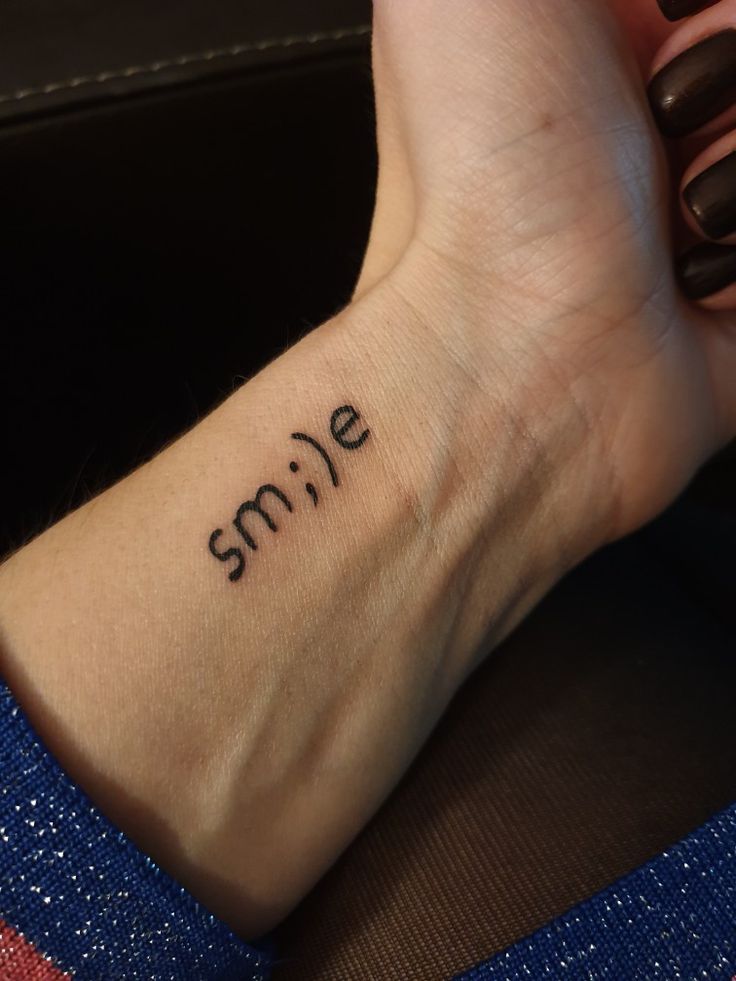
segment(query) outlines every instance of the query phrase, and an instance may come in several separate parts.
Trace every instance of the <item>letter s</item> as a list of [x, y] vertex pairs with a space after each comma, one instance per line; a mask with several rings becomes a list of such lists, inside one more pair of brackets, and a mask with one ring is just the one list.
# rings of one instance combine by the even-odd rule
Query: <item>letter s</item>
[[223, 533], [223, 529], [216, 529], [211, 535], [209, 541], [209, 551], [215, 558], [222, 562], [226, 562], [233, 558], [237, 559], [237, 565], [230, 570], [228, 577], [230, 581], [234, 582], [240, 579], [243, 574], [245, 567], [245, 560], [241, 549], [232, 547], [222, 551], [218, 551], [216, 544]]

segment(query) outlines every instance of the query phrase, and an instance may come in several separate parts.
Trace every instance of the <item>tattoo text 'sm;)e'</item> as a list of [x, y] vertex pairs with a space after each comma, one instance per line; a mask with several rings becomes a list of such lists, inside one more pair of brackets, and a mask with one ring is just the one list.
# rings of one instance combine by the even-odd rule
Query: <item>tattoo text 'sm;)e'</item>
[[[240, 504], [231, 523], [237, 536], [237, 545], [221, 548], [220, 541], [225, 532], [223, 528], [216, 528], [209, 537], [209, 551], [214, 558], [226, 565], [230, 582], [240, 581], [246, 569], [246, 549], [255, 552], [260, 547], [254, 535], [263, 529], [273, 535], [278, 532], [283, 517], [294, 510], [292, 501], [281, 488], [271, 482], [260, 486], [252, 497]], [[351, 405], [342, 405], [331, 414], [329, 429], [332, 441], [344, 451], [357, 451], [370, 438], [370, 429], [355, 428], [361, 419], [360, 413]], [[310, 457], [334, 489], [340, 486], [339, 474], [333, 459], [328, 451], [316, 437], [302, 432], [293, 432], [290, 437], [305, 451], [300, 456]], [[303, 484], [303, 489], [316, 509], [324, 493], [315, 485], [318, 477]], [[303, 463], [292, 458], [288, 466], [292, 476], [300, 473]]]

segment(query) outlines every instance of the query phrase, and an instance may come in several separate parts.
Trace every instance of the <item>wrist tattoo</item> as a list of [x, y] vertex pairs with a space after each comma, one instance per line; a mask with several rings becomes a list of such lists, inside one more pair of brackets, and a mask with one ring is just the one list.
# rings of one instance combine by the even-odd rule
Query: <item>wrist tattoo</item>
[[[214, 529], [209, 538], [209, 552], [214, 558], [228, 566], [228, 579], [232, 582], [240, 581], [246, 569], [246, 549], [255, 552], [260, 547], [252, 533], [256, 529], [266, 529], [272, 534], [278, 533], [280, 525], [263, 505], [268, 504], [269, 509], [277, 508], [280, 523], [283, 514], [293, 513], [294, 508], [291, 500], [284, 491], [273, 483], [261, 484], [252, 498], [240, 504], [231, 523], [237, 545], [221, 546], [220, 541], [225, 532], [223, 528]], [[294, 432], [291, 437], [305, 452], [303, 456], [311, 471], [315, 470], [319, 473], [304, 483], [303, 489], [316, 509], [323, 496], [315, 482], [327, 477], [333, 489], [341, 486], [338, 472], [330, 453], [318, 439], [306, 433]], [[330, 438], [344, 451], [357, 451], [370, 437], [370, 430], [355, 426], [361, 419], [360, 413], [351, 405], [343, 405], [333, 411], [329, 425]], [[292, 475], [300, 474], [303, 462], [293, 458], [287, 466]]]

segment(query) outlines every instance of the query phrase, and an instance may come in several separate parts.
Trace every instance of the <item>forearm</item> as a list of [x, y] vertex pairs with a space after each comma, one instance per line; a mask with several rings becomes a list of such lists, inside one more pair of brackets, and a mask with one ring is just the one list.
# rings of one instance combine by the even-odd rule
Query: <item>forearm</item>
[[0, 620], [3, 630], [3, 673], [54, 752], [105, 812], [214, 911], [250, 937], [275, 924], [331, 863], [390, 791], [472, 664], [477, 652], [508, 630], [561, 570], [535, 541], [544, 516], [538, 502], [535, 453], [499, 412], [496, 434], [473, 430], [473, 394], [463, 376], [442, 364], [414, 311], [388, 293], [372, 295], [289, 351], [159, 457], [37, 539], [0, 569]]

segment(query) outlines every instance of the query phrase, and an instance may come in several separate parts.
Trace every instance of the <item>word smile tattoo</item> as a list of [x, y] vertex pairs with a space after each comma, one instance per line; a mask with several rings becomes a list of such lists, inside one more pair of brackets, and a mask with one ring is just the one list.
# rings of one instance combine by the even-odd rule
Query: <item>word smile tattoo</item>
[[[228, 578], [232, 583], [240, 580], [246, 569], [245, 548], [255, 552], [259, 546], [252, 534], [253, 522], [248, 529], [245, 524], [252, 518], [257, 519], [257, 526], [276, 534], [280, 528], [270, 513], [262, 504], [266, 499], [270, 508], [277, 506], [281, 513], [293, 513], [293, 505], [287, 494], [273, 483], [260, 485], [253, 498], [241, 503], [231, 524], [239, 538], [237, 546], [219, 548], [219, 542], [224, 533], [224, 528], [217, 528], [210, 534], [208, 550], [214, 558], [229, 566]], [[360, 413], [351, 405], [343, 405], [333, 411], [328, 428], [333, 441], [343, 450], [354, 451], [360, 448], [370, 436], [370, 430], [366, 429], [358, 434], [353, 429], [361, 419]], [[312, 463], [317, 463], [324, 476], [328, 477], [333, 488], [340, 487], [340, 479], [333, 459], [323, 445], [314, 437], [302, 432], [293, 432], [290, 438], [305, 449]], [[304, 490], [315, 508], [319, 505], [322, 495], [313, 481], [305, 481]], [[302, 464], [293, 458], [288, 466], [292, 476], [300, 473]]]

